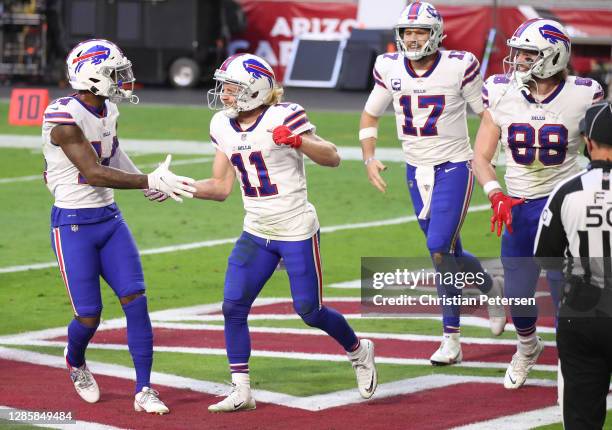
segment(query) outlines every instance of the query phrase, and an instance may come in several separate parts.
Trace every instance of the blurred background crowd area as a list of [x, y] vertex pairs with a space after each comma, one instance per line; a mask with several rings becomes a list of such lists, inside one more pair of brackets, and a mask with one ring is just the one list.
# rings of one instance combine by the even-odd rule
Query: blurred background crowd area
[[[204, 85], [209, 82], [215, 69], [226, 56], [240, 52], [252, 52], [264, 58], [273, 66], [279, 81], [291, 86], [320, 87], [359, 91], [369, 90], [372, 84], [371, 69], [378, 54], [395, 50], [392, 28], [406, 0], [282, 0], [2, 0], [0, 6], [0, 85], [66, 85], [64, 60], [71, 47], [85, 39], [106, 38], [118, 44], [132, 62], [139, 85], [186, 88]], [[508, 51], [504, 43], [522, 21], [538, 17], [555, 19], [565, 25], [572, 38], [571, 73], [596, 79], [607, 90], [612, 80], [612, 0], [560, 1], [464, 0], [456, 1], [432, 1], [443, 15], [447, 37], [443, 43], [445, 49], [471, 51], [480, 58], [483, 76], [503, 72], [502, 60]]]

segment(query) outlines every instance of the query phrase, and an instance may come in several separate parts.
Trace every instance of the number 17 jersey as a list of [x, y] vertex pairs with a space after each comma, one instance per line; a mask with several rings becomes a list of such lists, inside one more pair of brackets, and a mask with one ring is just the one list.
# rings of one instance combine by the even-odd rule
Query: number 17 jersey
[[[400, 54], [382, 54], [377, 59], [373, 71], [375, 86], [373, 93], [386, 98], [387, 104], [392, 100], [395, 113], [398, 137], [401, 142], [406, 161], [410, 165], [434, 166], [447, 162], [459, 162], [473, 159], [467, 127], [466, 104], [467, 102], [478, 115], [484, 110], [481, 99], [482, 79], [480, 75], [480, 64], [473, 54], [463, 51], [440, 51], [435, 54], [434, 62], [428, 70], [420, 72], [414, 70], [409, 60]], [[376, 116], [380, 116], [375, 112], [368, 112]]]
[[299, 241], [310, 238], [320, 229], [315, 208], [307, 199], [307, 189], [303, 153], [286, 145], [277, 145], [273, 142], [271, 130], [281, 125], [286, 125], [295, 135], [315, 129], [309, 121], [305, 111], [299, 104], [280, 103], [266, 108], [251, 127], [243, 129], [236, 120], [228, 118], [222, 111], [213, 116], [210, 125], [211, 140], [214, 147], [225, 154], [234, 168], [237, 178], [240, 183], [245, 211], [244, 230], [254, 235], [272, 240]]

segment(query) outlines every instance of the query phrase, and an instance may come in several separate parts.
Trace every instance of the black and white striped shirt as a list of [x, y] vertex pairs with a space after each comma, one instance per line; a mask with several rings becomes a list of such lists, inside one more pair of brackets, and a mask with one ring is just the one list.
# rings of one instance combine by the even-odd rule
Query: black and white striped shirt
[[612, 239], [612, 193], [610, 189], [610, 174], [612, 167], [612, 162], [597, 160], [592, 162], [586, 170], [560, 183], [551, 194], [541, 216], [534, 248], [534, 254], [545, 269], [561, 269], [565, 258], [576, 258], [582, 268], [582, 272], [593, 286], [612, 288]]

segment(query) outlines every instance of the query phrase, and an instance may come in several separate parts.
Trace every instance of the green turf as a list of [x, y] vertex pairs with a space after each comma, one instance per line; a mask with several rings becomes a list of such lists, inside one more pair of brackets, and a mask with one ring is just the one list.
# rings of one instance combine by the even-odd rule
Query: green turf
[[[135, 106], [125, 104], [120, 106], [120, 138], [183, 140], [198, 140], [205, 141], [209, 140], [209, 123], [213, 113], [206, 107], [178, 106], [149, 106], [145, 105]], [[317, 126], [317, 133], [338, 145], [345, 146], [359, 146], [358, 133], [360, 113], [336, 113], [312, 111], [305, 105], [311, 122]], [[384, 115], [380, 122], [378, 147], [399, 147], [394, 115]], [[40, 135], [40, 127], [12, 126], [8, 124], [8, 102], [0, 102], [0, 134]], [[479, 118], [469, 118], [468, 126], [472, 139], [479, 123]]]
[[5, 430], [40, 430], [51, 429], [51, 427], [45, 427], [37, 426], [26, 424], [22, 424], [7, 420], [0, 419], [0, 429]]
[[[148, 203], [138, 191], [116, 191], [116, 198], [141, 250], [171, 245], [235, 237], [241, 233], [244, 213], [238, 187], [225, 203], [188, 201], [181, 205], [169, 201], [163, 204]], [[362, 162], [344, 160], [338, 170], [307, 164], [309, 199], [316, 207], [322, 227], [372, 221], [413, 215], [402, 162], [388, 163], [384, 177], [389, 185], [387, 194], [380, 194], [369, 185]], [[221, 301], [227, 258], [233, 246], [229, 244], [178, 252], [142, 256], [150, 311]], [[41, 180], [0, 184], [0, 194], [6, 209], [0, 213], [0, 267], [54, 261], [49, 238], [49, 214], [52, 198]], [[67, 325], [72, 318], [71, 306], [57, 268], [0, 274], [1, 335]], [[361, 256], [427, 257], [426, 242], [416, 222], [407, 224], [324, 233], [322, 237], [322, 254], [325, 284], [359, 279]], [[254, 387], [297, 395], [308, 395], [354, 388], [354, 375], [348, 363], [252, 358]], [[197, 140], [208, 140], [209, 111], [205, 108], [169, 106], [121, 106], [121, 138]], [[153, 370], [219, 382], [229, 380], [225, 356], [197, 356], [174, 353], [157, 353]], [[308, 112], [320, 135], [339, 145], [358, 146], [357, 133], [359, 113]], [[462, 241], [465, 248], [482, 257], [499, 256], [500, 240], [488, 232], [489, 214], [487, 210], [469, 214], [463, 226]], [[452, 367], [379, 365], [380, 381], [386, 382], [428, 374], [483, 375], [502, 378], [504, 370]], [[40, 150], [0, 148], [0, 178], [39, 175], [44, 167]], [[396, 333], [439, 334], [439, 321], [385, 320], [350, 320], [357, 330]], [[262, 291], [261, 297], [290, 297], [286, 272], [277, 272]], [[128, 351], [92, 350], [88, 351], [88, 359], [132, 366]], [[386, 115], [381, 121], [379, 146], [398, 148], [394, 118]], [[40, 135], [39, 127], [14, 127], [6, 125], [8, 103], [0, 103], [0, 134]], [[103, 284], [104, 319], [123, 317], [122, 309], [109, 287]], [[210, 176], [211, 162], [201, 162], [196, 164], [178, 165], [173, 169], [179, 174], [201, 178]], [[300, 320], [251, 322], [252, 326], [283, 327], [305, 327]], [[163, 154], [131, 154], [138, 165], [157, 163], [162, 160]], [[487, 329], [463, 326], [463, 336], [489, 337]], [[359, 290], [327, 289], [325, 296], [358, 296]], [[473, 206], [489, 203], [477, 186], [472, 201]], [[61, 356], [62, 348], [28, 348]], [[532, 372], [531, 377], [554, 379], [554, 372]], [[478, 119], [470, 119], [468, 125], [472, 138], [478, 125]], [[173, 160], [199, 158], [200, 156], [175, 156]], [[296, 376], [291, 379], [279, 378], [279, 374]], [[144, 172], [152, 171], [153, 167], [143, 167]]]
[[[225, 245], [166, 254], [148, 255], [142, 257], [150, 309], [155, 310], [188, 306], [199, 303], [217, 302], [221, 300], [226, 261], [233, 245]], [[0, 274], [0, 303], [6, 304], [3, 310], [3, 323], [0, 327], [1, 334], [65, 325], [71, 317], [70, 303], [56, 268], [23, 272]], [[321, 245], [325, 282], [330, 283], [358, 279], [360, 275], [360, 257], [365, 256], [421, 256], [425, 246], [423, 237], [415, 222], [403, 225], [387, 226], [352, 231], [346, 230], [322, 235]], [[262, 297], [290, 296], [286, 272], [276, 272], [261, 293]], [[122, 317], [122, 311], [110, 288], [104, 286], [101, 291], [105, 306], [103, 318]], [[486, 241], [469, 240], [471, 235], [466, 235], [466, 244], [473, 243], [477, 253], [484, 250]], [[481, 223], [485, 223], [489, 215], [483, 211], [469, 215]], [[334, 290], [333, 295], [355, 295], [353, 290]], [[376, 248], [372, 248], [373, 241], [377, 243]]]
[[[441, 325], [439, 321], [414, 318], [396, 319], [395, 318], [359, 319], [349, 318], [348, 321], [355, 331], [366, 333], [384, 333], [401, 334], [430, 335], [436, 336], [441, 334]], [[300, 320], [250, 320], [248, 326], [255, 327], [280, 328], [287, 328], [302, 329], [309, 328]], [[492, 338], [491, 332], [488, 328], [484, 328], [465, 325], [461, 327], [461, 337], [487, 338]], [[506, 332], [495, 339], [500, 339], [515, 340], [516, 336], [515, 332]], [[539, 336], [544, 340], [555, 341], [555, 335], [551, 333], [540, 333]], [[206, 324], [224, 324], [220, 321], [207, 321]], [[328, 289], [326, 294], [333, 294], [334, 291]], [[203, 323], [194, 321], [192, 323]]]
[[[354, 373], [348, 362], [333, 362], [306, 360], [252, 357], [249, 363], [251, 374], [251, 385], [256, 388], [300, 396], [319, 394], [354, 388]], [[153, 371], [173, 374], [185, 377], [222, 383], [229, 380], [228, 366], [226, 357], [209, 355], [205, 357], [190, 354], [163, 352], [155, 352]], [[383, 383], [420, 376], [435, 374], [481, 376], [498, 377], [501, 384], [505, 369], [466, 368], [457, 366], [439, 367], [415, 365], [395, 365], [377, 364], [379, 383]], [[100, 361], [132, 367], [132, 362], [128, 351], [120, 351], [88, 349], [87, 358], [93, 361]], [[23, 346], [18, 348], [59, 356], [63, 356], [63, 349], [55, 347], [39, 347]], [[547, 379], [556, 379], [554, 372], [532, 371], [529, 377]], [[279, 375], [292, 375], [291, 378], [279, 378]]]

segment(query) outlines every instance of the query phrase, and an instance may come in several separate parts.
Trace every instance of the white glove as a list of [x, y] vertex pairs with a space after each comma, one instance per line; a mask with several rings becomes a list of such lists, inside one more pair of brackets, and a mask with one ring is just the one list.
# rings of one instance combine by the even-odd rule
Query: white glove
[[182, 202], [182, 198], [179, 195], [189, 198], [193, 198], [193, 193], [195, 193], [196, 189], [189, 185], [195, 183], [195, 180], [191, 178], [176, 175], [169, 170], [169, 166], [171, 161], [171, 157], [170, 153], [162, 164], [156, 169], [148, 175], [148, 189], [160, 191], [168, 195], [178, 202]]
[[144, 196], [151, 201], [163, 202], [169, 198], [169, 195], [164, 193], [160, 191], [149, 189], [144, 189], [143, 192]]

